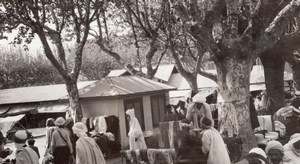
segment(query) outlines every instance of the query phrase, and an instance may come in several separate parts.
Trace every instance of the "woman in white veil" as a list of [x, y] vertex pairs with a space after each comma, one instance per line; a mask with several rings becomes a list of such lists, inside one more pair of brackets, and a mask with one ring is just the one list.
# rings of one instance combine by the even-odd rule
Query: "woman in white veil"
[[126, 113], [129, 117], [130, 129], [128, 134], [129, 138], [129, 142], [130, 150], [143, 149], [147, 149], [147, 146], [146, 146], [142, 130], [141, 131], [141, 127], [136, 117], [135, 116], [135, 112], [133, 108], [127, 110]]

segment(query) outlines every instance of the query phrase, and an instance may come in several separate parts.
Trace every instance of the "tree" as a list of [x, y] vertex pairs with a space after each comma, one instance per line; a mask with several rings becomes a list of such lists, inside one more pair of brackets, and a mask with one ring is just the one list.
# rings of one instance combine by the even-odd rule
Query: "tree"
[[29, 56], [28, 52], [24, 52], [21, 48], [3, 47], [2, 46], [2, 50], [0, 54], [0, 88], [5, 89], [9, 88], [22, 87], [53, 84], [62, 83], [62, 78], [48, 60], [41, 54], [36, 57]]
[[[242, 138], [243, 144], [243, 156], [247, 153], [250, 148], [254, 147], [256, 143], [253, 131], [251, 127], [249, 116], [249, 81], [253, 60], [267, 50], [274, 47], [279, 39], [283, 39], [288, 36], [283, 33], [284, 29], [290, 18], [293, 18], [298, 15], [300, 2], [297, 0], [284, 1], [276, 0], [269, 1], [243, 0], [229, 0], [223, 1], [219, 0], [207, 1], [199, 1], [195, 0], [189, 1], [170, 0], [171, 13], [179, 17], [181, 23], [189, 34], [197, 41], [197, 50], [200, 52], [205, 52], [209, 53], [217, 68], [217, 74], [216, 78], [219, 86], [218, 101], [220, 109], [219, 116], [220, 128], [221, 132], [226, 132], [231, 136], [237, 134]], [[169, 28], [169, 32], [170, 43], [174, 42], [172, 35], [172, 28]]]
[[[102, 50], [115, 59], [117, 63], [125, 69], [131, 74], [135, 74], [147, 78], [153, 78], [161, 61], [167, 50], [166, 44], [160, 40], [159, 36], [160, 28], [163, 23], [165, 1], [161, 1], [158, 5], [154, 2], [146, 1], [138, 1], [122, 0], [117, 3], [109, 3], [103, 6], [96, 15], [97, 19], [97, 27], [98, 31], [93, 30], [90, 34], [96, 39], [96, 43]], [[110, 44], [114, 41], [113, 35], [117, 38], [126, 38], [130, 45], [134, 43], [136, 60], [133, 64], [125, 60], [115, 47]], [[119, 23], [122, 22], [123, 29], [127, 29], [127, 33], [122, 35], [110, 30], [112, 29], [116, 29], [116, 26], [121, 24]], [[118, 20], [122, 20], [109, 26], [108, 20], [114, 20], [111, 18], [115, 18]], [[147, 72], [146, 74], [142, 72], [142, 66], [147, 66]], [[160, 52], [158, 59], [156, 61], [155, 55], [159, 53]], [[155, 63], [156, 67], [152, 67]], [[139, 68], [135, 68], [136, 65]]]
[[85, 46], [85, 50], [83, 52], [83, 62], [84, 64], [82, 66], [81, 73], [90, 80], [98, 80], [107, 76], [110, 71], [116, 69], [120, 68], [122, 67], [117, 67], [117, 65], [113, 58], [108, 55], [105, 54], [98, 46], [88, 42]]
[[[90, 24], [98, 10], [98, 6], [103, 1], [81, 0], [72, 1], [74, 0], [57, 1], [47, 0], [4, 0], [0, 2], [1, 6], [0, 12], [1, 26], [2, 27], [0, 31], [10, 31], [18, 28], [18, 34], [14, 41], [17, 45], [23, 42], [30, 43], [33, 38], [37, 35], [43, 46], [45, 55], [51, 63], [57, 70], [65, 82], [69, 97], [69, 102], [72, 110], [70, 112], [68, 116], [73, 118], [76, 121], [81, 120], [82, 114], [77, 86], [77, 79], [81, 68], [82, 60], [82, 52], [87, 39], [90, 28]], [[68, 40], [75, 40], [75, 52], [72, 64], [68, 65], [66, 57], [66, 51], [64, 42]], [[54, 48], [50, 49], [53, 44]]]
[[[259, 55], [264, 67], [267, 98], [268, 102], [270, 102], [270, 106], [268, 110], [273, 114], [279, 109], [285, 105], [284, 79], [284, 68], [286, 61], [292, 64], [295, 69], [298, 62], [299, 64], [299, 60], [294, 52], [299, 48], [299, 44], [300, 38], [298, 30], [299, 18], [295, 16], [294, 18], [290, 18], [284, 30], [285, 36], [278, 41], [277, 41], [276, 45]], [[294, 79], [297, 79], [297, 76], [294, 70]]]

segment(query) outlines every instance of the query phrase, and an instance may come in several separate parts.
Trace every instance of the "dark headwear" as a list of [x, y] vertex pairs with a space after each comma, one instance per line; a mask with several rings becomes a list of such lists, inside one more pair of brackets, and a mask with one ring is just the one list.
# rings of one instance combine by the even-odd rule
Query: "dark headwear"
[[29, 145], [34, 145], [35, 141], [34, 139], [30, 139], [27, 141]]

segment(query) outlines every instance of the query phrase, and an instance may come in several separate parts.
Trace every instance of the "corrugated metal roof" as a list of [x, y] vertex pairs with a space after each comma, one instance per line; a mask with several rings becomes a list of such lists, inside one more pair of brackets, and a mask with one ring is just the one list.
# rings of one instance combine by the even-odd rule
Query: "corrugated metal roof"
[[175, 90], [176, 88], [165, 84], [154, 81], [149, 79], [143, 78], [136, 76], [123, 76], [119, 77], [108, 77], [102, 80], [92, 84], [80, 90], [80, 96], [81, 98], [88, 97], [103, 97], [120, 96], [132, 94], [143, 93], [166, 90]]
[[[167, 82], [171, 76], [173, 71], [175, 67], [174, 64], [160, 64], [158, 68], [156, 74], [155, 73], [154, 77]], [[109, 77], [116, 77], [121, 76], [126, 74], [127, 75], [126, 73], [129, 73], [124, 69], [119, 69], [117, 70], [113, 70], [106, 76]], [[142, 72], [146, 74], [147, 72], [147, 68], [143, 67], [142, 70]], [[139, 68], [134, 68], [137, 69]]]
[[[54, 85], [40, 86], [30, 87], [16, 88], [0, 90], [0, 104], [10, 104], [21, 103], [36, 102], [47, 101], [58, 100], [67, 95], [68, 95], [65, 84], [57, 84], [59, 85]], [[80, 89], [95, 82], [96, 81], [88, 81], [84, 82], [78, 82], [78, 89]]]
[[118, 70], [114, 70], [110, 71], [110, 73], [106, 76], [109, 77], [116, 77], [121, 76], [127, 72], [125, 69], [116, 69]]

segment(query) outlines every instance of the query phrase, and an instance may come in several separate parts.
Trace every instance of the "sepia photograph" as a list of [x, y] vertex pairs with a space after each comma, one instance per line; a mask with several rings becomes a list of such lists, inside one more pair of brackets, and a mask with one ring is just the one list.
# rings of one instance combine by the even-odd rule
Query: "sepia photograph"
[[0, 164], [300, 164], [300, 0], [0, 0]]

